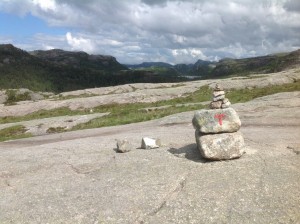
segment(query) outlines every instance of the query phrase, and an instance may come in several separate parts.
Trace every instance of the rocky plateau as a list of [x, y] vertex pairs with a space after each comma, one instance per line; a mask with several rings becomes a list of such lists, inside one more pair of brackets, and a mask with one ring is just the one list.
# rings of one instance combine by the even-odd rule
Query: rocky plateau
[[[238, 113], [242, 125], [239, 131], [243, 134], [245, 143], [245, 152], [241, 158], [227, 161], [208, 161], [202, 158], [195, 141], [195, 132], [192, 122], [195, 111], [181, 113], [150, 121], [132, 124], [46, 135], [0, 143], [0, 223], [153, 223], [300, 223], [300, 137], [300, 91], [275, 94], [255, 99], [246, 103], [232, 104], [232, 108]], [[138, 84], [77, 91], [62, 94], [65, 96], [91, 94], [91, 97], [60, 100], [54, 98], [34, 101], [20, 102], [16, 105], [8, 106], [0, 105], [0, 116], [20, 116], [45, 108], [49, 109], [66, 106], [72, 109], [88, 108], [112, 102], [118, 103], [151, 102], [178, 97], [197, 90], [200, 86], [207, 85], [214, 87], [219, 80], [207, 80], [183, 83], [179, 85], [169, 84]], [[264, 75], [249, 79], [235, 78], [220, 80], [225, 90], [233, 88], [249, 88], [294, 82], [300, 78], [299, 70], [292, 70], [269, 75]], [[161, 147], [148, 150], [140, 148], [142, 137], [148, 137], [161, 140]], [[126, 139], [134, 148], [125, 154], [116, 152], [116, 139]]]

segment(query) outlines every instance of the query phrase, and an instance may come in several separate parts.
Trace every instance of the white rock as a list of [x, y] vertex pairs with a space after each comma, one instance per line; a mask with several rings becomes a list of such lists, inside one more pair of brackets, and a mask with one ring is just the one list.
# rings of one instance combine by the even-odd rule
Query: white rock
[[160, 139], [154, 139], [146, 137], [142, 138], [141, 148], [144, 149], [148, 149], [159, 148], [161, 144]]

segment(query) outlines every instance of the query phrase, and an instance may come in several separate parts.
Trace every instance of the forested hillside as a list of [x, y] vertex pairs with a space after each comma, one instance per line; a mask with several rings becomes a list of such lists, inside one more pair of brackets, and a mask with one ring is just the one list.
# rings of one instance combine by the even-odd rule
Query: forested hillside
[[95, 55], [89, 55], [84, 52], [71, 52], [60, 50], [41, 51], [27, 52], [17, 48], [10, 44], [0, 45], [0, 88], [6, 89], [11, 88], [27, 88], [36, 91], [47, 91], [60, 92], [88, 88], [108, 86], [130, 83], [141, 82], [159, 82], [182, 81], [182, 78], [173, 76], [165, 77], [161, 77], [153, 72], [149, 71], [131, 71], [126, 67], [117, 62], [115, 58], [111, 56]]

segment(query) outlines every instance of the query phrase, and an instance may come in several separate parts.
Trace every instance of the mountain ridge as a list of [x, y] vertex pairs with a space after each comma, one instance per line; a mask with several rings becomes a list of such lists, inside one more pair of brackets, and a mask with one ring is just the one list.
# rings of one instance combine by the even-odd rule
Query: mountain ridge
[[90, 55], [83, 51], [75, 52], [58, 49], [48, 50], [39, 50], [27, 52], [10, 44], [0, 44], [0, 88], [4, 89], [23, 88], [27, 88], [34, 91], [61, 92], [76, 90], [80, 89], [118, 85], [132, 83], [144, 83], [177, 82], [186, 81], [192, 79], [203, 79], [253, 74], [278, 72], [290, 68], [300, 66], [300, 49], [295, 51], [285, 53], [275, 54], [251, 58], [237, 59], [232, 59], [226, 58], [216, 62], [198, 60], [193, 64], [181, 64], [173, 65], [162, 62], [146, 62], [136, 65], [131, 65], [130, 69], [126, 66], [119, 63], [115, 57], [107, 55]]
[[36, 51], [28, 52], [21, 49], [17, 48], [10, 44], [0, 44], [0, 88], [5, 89], [11, 89], [26, 88], [34, 91], [55, 92], [57, 93], [62, 92], [88, 88], [111, 86], [131, 83], [154, 82], [152, 83], [165, 82], [173, 82], [184, 81], [187, 79], [171, 74], [166, 77], [161, 76], [153, 71], [134, 71], [130, 70], [125, 66], [120, 64], [113, 56], [101, 55], [90, 55], [84, 52], [73, 52], [57, 49], [45, 51]]
[[[269, 73], [278, 72], [284, 70], [288, 68], [292, 68], [296, 67], [300, 65], [300, 49], [290, 52], [279, 53], [262, 56], [247, 58], [236, 59], [232, 58], [224, 58], [217, 62], [201, 60], [202, 59], [197, 60], [194, 64], [179, 64], [173, 65], [167, 63], [159, 62], [153, 62], [152, 66], [162, 65], [162, 67], [172, 68], [176, 70], [180, 75], [187, 75], [198, 76], [203, 79], [239, 75], [248, 75], [262, 73]], [[129, 68], [136, 69], [148, 69], [152, 63], [147, 62], [148, 66], [144, 67], [145, 63], [134, 65], [130, 65]], [[163, 64], [171, 65], [172, 66], [166, 66]]]

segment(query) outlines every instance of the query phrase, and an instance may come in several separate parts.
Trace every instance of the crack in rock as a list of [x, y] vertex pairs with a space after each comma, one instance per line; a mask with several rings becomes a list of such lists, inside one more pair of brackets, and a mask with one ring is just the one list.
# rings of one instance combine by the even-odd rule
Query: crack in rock
[[[153, 210], [148, 213], [145, 214], [144, 217], [150, 216], [154, 216], [155, 215], [159, 212], [166, 206], [167, 202], [175, 199], [180, 193], [184, 188], [186, 184], [187, 180], [187, 178], [190, 173], [188, 173], [181, 178], [179, 182], [174, 189], [169, 192], [164, 198], [163, 200], [158, 207], [154, 208]], [[140, 224], [144, 223], [144, 219], [146, 218], [138, 217], [135, 221], [135, 223], [140, 223]]]
[[79, 169], [72, 164], [68, 163], [66, 163], [67, 166], [71, 168], [70, 169], [74, 172], [79, 175], [84, 175], [88, 173], [89, 173], [89, 171], [83, 172], [79, 170], [81, 169]]

